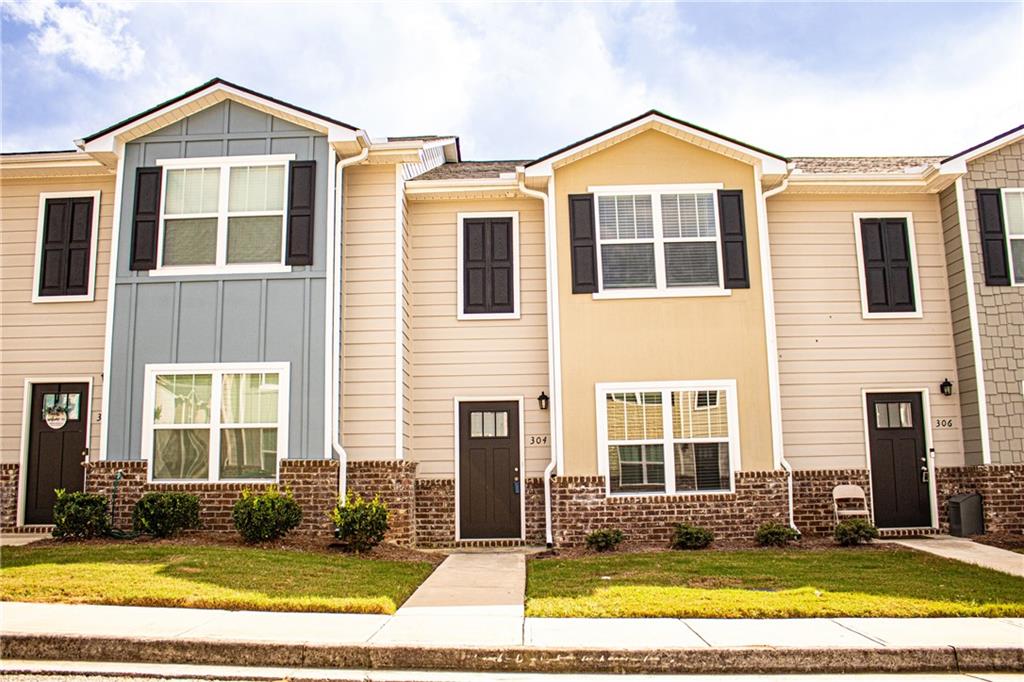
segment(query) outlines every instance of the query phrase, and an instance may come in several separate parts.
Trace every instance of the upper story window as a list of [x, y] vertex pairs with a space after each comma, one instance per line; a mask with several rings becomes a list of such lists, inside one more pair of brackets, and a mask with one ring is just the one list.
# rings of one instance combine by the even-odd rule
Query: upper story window
[[34, 285], [32, 296], [33, 302], [94, 301], [100, 191], [40, 193]]
[[518, 212], [497, 212], [493, 213], [458, 213], [458, 255], [457, 318], [461, 320], [516, 319], [520, 318], [519, 251]]
[[1006, 232], [1010, 264], [1011, 283], [1015, 285], [1024, 285], [1024, 188], [1003, 189], [1003, 195], [1006, 224]]
[[717, 201], [716, 190], [710, 188], [687, 191], [653, 189], [648, 193], [622, 194], [595, 193], [597, 198], [599, 270], [601, 290], [634, 289], [668, 290], [693, 287], [722, 288]]
[[886, 318], [921, 317], [921, 312], [912, 213], [856, 213], [854, 217], [856, 243], [861, 285], [862, 314], [864, 318]]
[[230, 157], [215, 159], [178, 159], [163, 161], [164, 174], [158, 268], [180, 272], [184, 268], [250, 269], [259, 264], [262, 270], [284, 267], [285, 217], [287, 168], [292, 155], [263, 157]]
[[735, 383], [731, 381], [622, 384], [604, 384], [597, 387], [599, 426], [599, 460], [602, 471], [607, 473], [608, 494], [710, 492], [729, 492], [732, 488], [732, 474], [739, 454], [735, 394]]

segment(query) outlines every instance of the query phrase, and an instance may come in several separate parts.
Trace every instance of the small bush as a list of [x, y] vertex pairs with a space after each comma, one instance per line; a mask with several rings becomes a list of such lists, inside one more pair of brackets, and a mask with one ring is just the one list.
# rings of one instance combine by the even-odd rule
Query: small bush
[[198, 528], [199, 524], [199, 499], [196, 495], [174, 492], [152, 492], [143, 495], [133, 510], [133, 527], [136, 532], [150, 534], [156, 537], [169, 537], [182, 530]]
[[712, 543], [714, 536], [710, 530], [701, 527], [680, 523], [675, 526], [672, 545], [673, 549], [702, 549], [707, 547]]
[[262, 494], [245, 488], [241, 496], [234, 506], [232, 514], [235, 527], [246, 542], [253, 543], [273, 540], [284, 536], [301, 522], [302, 511], [289, 489], [281, 490], [275, 485], [271, 485]]
[[799, 533], [791, 527], [775, 522], [768, 522], [759, 526], [755, 533], [755, 539], [758, 544], [762, 546], [783, 547], [790, 543], [799, 539]]
[[110, 523], [107, 497], [102, 495], [79, 492], [67, 493], [64, 489], [55, 490], [57, 499], [54, 505], [54, 525], [53, 536], [60, 538], [90, 538], [104, 535], [110, 530]]
[[877, 528], [866, 519], [860, 518], [853, 518], [844, 520], [837, 524], [834, 534], [835, 539], [837, 543], [843, 546], [852, 546], [871, 541], [879, 536]]
[[618, 529], [601, 529], [589, 533], [586, 538], [586, 545], [592, 550], [601, 552], [613, 550], [624, 540], [624, 535], [622, 531]]
[[389, 511], [386, 504], [376, 496], [371, 500], [366, 500], [362, 496], [349, 492], [344, 500], [339, 499], [330, 516], [336, 527], [335, 534], [340, 541], [352, 550], [360, 552], [372, 549], [382, 541], [389, 527]]

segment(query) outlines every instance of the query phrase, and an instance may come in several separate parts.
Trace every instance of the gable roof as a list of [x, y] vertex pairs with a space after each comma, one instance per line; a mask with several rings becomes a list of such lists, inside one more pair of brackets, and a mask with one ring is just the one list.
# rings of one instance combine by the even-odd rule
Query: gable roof
[[525, 166], [529, 175], [531, 169], [544, 172], [550, 169], [551, 164], [628, 131], [657, 123], [676, 130], [691, 137], [706, 140], [711, 144], [750, 157], [769, 163], [774, 169], [783, 171], [788, 159], [785, 157], [686, 121], [665, 114], [655, 109], [651, 109], [644, 113], [537, 158]]
[[941, 160], [943, 166], [957, 162], [966, 162], [1024, 138], [1024, 124], [1022, 124], [968, 148], [958, 153]]

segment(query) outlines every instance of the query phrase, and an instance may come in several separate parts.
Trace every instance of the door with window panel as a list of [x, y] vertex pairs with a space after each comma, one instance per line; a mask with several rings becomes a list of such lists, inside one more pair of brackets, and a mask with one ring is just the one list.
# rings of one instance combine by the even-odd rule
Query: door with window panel
[[459, 402], [459, 535], [461, 539], [490, 539], [517, 538], [521, 536], [522, 473], [520, 468], [519, 402]]
[[874, 393], [867, 396], [867, 414], [871, 471], [872, 499], [876, 526], [886, 528], [909, 527], [926, 527], [931, 525], [929, 470], [926, 448], [921, 393]]

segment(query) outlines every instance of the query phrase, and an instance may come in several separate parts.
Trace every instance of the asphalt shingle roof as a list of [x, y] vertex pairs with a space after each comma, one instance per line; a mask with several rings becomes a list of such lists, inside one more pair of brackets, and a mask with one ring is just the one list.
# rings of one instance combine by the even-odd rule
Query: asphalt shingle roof
[[498, 178], [501, 173], [514, 172], [516, 167], [528, 162], [523, 160], [502, 160], [498, 161], [466, 161], [455, 163], [445, 163], [430, 170], [417, 177], [416, 180], [436, 180], [459, 179], [492, 178]]
[[939, 163], [943, 158], [939, 156], [889, 156], [885, 157], [792, 157], [791, 160], [800, 172], [808, 174], [831, 174], [900, 173], [905, 172], [909, 169], [918, 169], [924, 166]]

